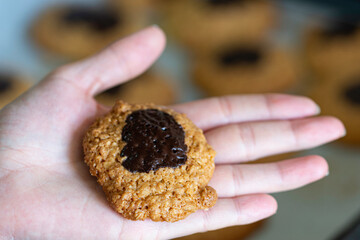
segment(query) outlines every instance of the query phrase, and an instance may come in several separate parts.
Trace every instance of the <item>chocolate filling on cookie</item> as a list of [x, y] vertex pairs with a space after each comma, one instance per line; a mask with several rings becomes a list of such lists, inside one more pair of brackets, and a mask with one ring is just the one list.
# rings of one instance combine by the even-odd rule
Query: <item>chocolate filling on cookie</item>
[[184, 164], [187, 159], [187, 147], [185, 143], [185, 133], [181, 125], [177, 123], [171, 115], [162, 111], [154, 109], [148, 109], [135, 111], [129, 115], [126, 120], [126, 124], [122, 131], [122, 140], [127, 143], [119, 155], [127, 158], [121, 163], [125, 168], [131, 172], [144, 172], [148, 173], [152, 170], [156, 171], [160, 168], [168, 167], [175, 168]]
[[329, 39], [337, 37], [348, 37], [354, 35], [358, 28], [358, 27], [355, 23], [349, 22], [335, 22], [330, 25], [328, 25], [324, 30], [323, 28], [322, 34], [324, 38]]
[[257, 64], [260, 60], [262, 56], [260, 51], [258, 49], [244, 48], [238, 48], [236, 49], [232, 49], [224, 52], [219, 55], [219, 62], [224, 66], [245, 65], [253, 65]]
[[100, 8], [98, 9], [86, 7], [75, 7], [68, 8], [63, 17], [64, 22], [70, 25], [73, 24], [87, 24], [90, 28], [100, 32], [107, 31], [115, 27], [119, 22], [119, 16], [115, 12], [110, 9], [106, 8]]
[[360, 79], [358, 82], [354, 84], [349, 86], [346, 89], [345, 88], [343, 93], [347, 100], [354, 104], [360, 105]]
[[0, 93], [3, 92], [4, 92], [10, 89], [12, 85], [12, 81], [11, 83], [12, 77], [10, 75], [0, 74]]

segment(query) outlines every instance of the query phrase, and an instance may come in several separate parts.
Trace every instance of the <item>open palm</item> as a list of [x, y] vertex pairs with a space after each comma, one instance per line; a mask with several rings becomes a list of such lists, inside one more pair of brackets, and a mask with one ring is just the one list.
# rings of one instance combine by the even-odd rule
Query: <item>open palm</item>
[[203, 129], [209, 142], [217, 152], [215, 173], [210, 183], [218, 192], [219, 199], [215, 207], [208, 211], [198, 211], [184, 220], [173, 223], [127, 220], [110, 208], [101, 189], [90, 174], [82, 159], [81, 139], [86, 129], [93, 120], [108, 110], [93, 99], [94, 95], [106, 89], [130, 79], [146, 70], [161, 53], [165, 44], [164, 34], [156, 27], [150, 27], [110, 46], [102, 52], [88, 59], [59, 68], [31, 90], [0, 112], [0, 239], [165, 239], [228, 226], [249, 223], [265, 218], [275, 213], [277, 208], [276, 202], [268, 193], [293, 189], [317, 180], [326, 175], [328, 171], [327, 162], [319, 156], [311, 156], [267, 164], [241, 164], [239, 163], [278, 153], [313, 147], [335, 139], [344, 135], [344, 128], [340, 121], [331, 117], [308, 117], [318, 113], [318, 107], [308, 98], [285, 95], [250, 95], [215, 98], [173, 106], [178, 111], [186, 113], [197, 125]]

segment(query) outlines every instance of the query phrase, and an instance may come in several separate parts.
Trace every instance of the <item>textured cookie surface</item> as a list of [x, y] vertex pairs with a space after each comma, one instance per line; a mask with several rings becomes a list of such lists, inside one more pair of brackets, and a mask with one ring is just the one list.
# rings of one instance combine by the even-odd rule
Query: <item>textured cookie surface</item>
[[92, 125], [86, 134], [83, 142], [85, 161], [90, 168], [90, 173], [97, 178], [105, 193], [112, 207], [126, 218], [134, 220], [142, 220], [149, 218], [155, 221], [166, 221], [173, 222], [184, 218], [199, 209], [209, 209], [215, 204], [217, 197], [215, 190], [207, 185], [215, 169], [214, 160], [215, 152], [207, 143], [202, 131], [198, 128], [183, 114], [176, 113], [172, 110], [158, 107], [154, 105], [132, 105], [118, 101], [110, 112]]

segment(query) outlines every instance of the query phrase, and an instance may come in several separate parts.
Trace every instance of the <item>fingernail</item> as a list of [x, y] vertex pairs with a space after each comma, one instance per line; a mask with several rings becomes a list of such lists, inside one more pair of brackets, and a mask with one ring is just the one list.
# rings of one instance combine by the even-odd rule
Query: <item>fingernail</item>
[[346, 136], [347, 132], [346, 128], [345, 127], [342, 135], [342, 137]]
[[321, 109], [319, 105], [315, 103], [316, 111], [317, 114], [321, 113]]
[[158, 24], [153, 24], [152, 27], [160, 28]]
[[329, 174], [329, 171], [328, 171], [325, 176], [327, 176], [325, 177], [329, 176], [330, 172]]

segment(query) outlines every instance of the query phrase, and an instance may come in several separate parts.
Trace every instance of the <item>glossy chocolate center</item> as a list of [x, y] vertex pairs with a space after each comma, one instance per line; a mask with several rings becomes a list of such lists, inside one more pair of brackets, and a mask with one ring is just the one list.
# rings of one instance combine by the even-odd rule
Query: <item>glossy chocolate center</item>
[[12, 85], [12, 79], [10, 75], [0, 74], [0, 93], [4, 92], [10, 89]]
[[182, 126], [178, 124], [172, 116], [165, 112], [154, 109], [148, 109], [135, 111], [129, 115], [126, 120], [126, 124], [122, 131], [122, 140], [127, 143], [121, 152], [120, 157], [128, 157], [121, 163], [125, 168], [131, 172], [144, 172], [148, 173], [152, 170], [156, 171], [160, 168], [168, 167], [175, 168], [186, 163], [187, 157], [187, 147], [185, 144], [185, 134]]
[[360, 78], [359, 81], [356, 83], [351, 85], [344, 89], [344, 95], [348, 101], [349, 101], [354, 104], [360, 105]]
[[207, 0], [207, 1], [210, 5], [217, 6], [221, 6], [233, 4], [242, 3], [246, 1], [247, 0]]
[[237, 49], [233, 49], [229, 51], [226, 51], [220, 54], [219, 60], [221, 64], [225, 66], [242, 65], [253, 65], [258, 63], [262, 57], [260, 51], [256, 49], [244, 48], [239, 48]]
[[105, 8], [100, 8], [98, 9], [86, 7], [73, 7], [68, 9], [63, 18], [66, 23], [70, 25], [71, 24], [87, 24], [93, 29], [100, 32], [109, 30], [115, 27], [119, 22], [119, 18], [117, 14], [113, 11], [109, 9]]
[[322, 31], [322, 35], [326, 38], [345, 37], [352, 36], [357, 31], [358, 27], [356, 24], [349, 22], [334, 22], [333, 24], [329, 25]]

